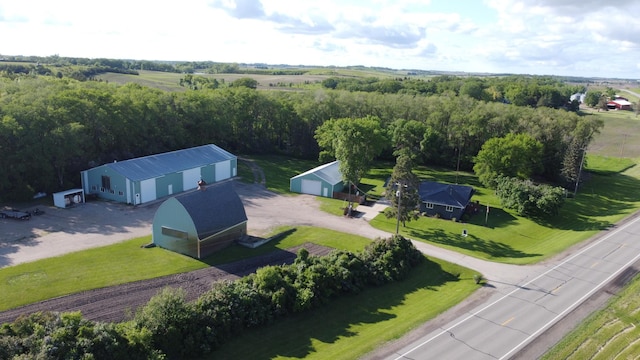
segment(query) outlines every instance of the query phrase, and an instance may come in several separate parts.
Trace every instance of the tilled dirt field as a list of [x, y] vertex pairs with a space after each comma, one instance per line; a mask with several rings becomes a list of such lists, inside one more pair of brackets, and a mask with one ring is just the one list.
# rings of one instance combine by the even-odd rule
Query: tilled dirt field
[[111, 322], [118, 322], [126, 319], [140, 307], [146, 304], [153, 296], [166, 287], [181, 288], [185, 289], [187, 301], [193, 301], [205, 292], [209, 290], [214, 282], [225, 280], [234, 280], [254, 272], [261, 266], [287, 264], [292, 263], [299, 249], [304, 247], [313, 255], [322, 256], [327, 254], [333, 249], [309, 243], [285, 250], [275, 251], [268, 254], [223, 265], [189, 272], [88, 291], [52, 299], [3, 312], [0, 312], [0, 324], [13, 321], [21, 315], [42, 311], [67, 312], [80, 310], [85, 318], [96, 321]]

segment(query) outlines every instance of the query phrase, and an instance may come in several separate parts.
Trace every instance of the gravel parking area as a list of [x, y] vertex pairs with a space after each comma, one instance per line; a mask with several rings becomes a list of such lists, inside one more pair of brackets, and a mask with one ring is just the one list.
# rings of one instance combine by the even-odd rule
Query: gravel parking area
[[[46, 213], [27, 220], [0, 219], [0, 268], [17, 264], [60, 255], [93, 247], [102, 246], [142, 236], [150, 235], [153, 218], [156, 210], [163, 200], [159, 200], [152, 203], [134, 206], [104, 201], [93, 201], [65, 209], [38, 206]], [[284, 225], [301, 225], [320, 226], [372, 238], [388, 236], [384, 232], [371, 228], [365, 220], [341, 218], [320, 211], [314, 196], [307, 195], [291, 196], [282, 196], [269, 191], [261, 184], [248, 184], [234, 181], [234, 187], [244, 202], [248, 218], [248, 233], [254, 236], [264, 236], [276, 227]]]

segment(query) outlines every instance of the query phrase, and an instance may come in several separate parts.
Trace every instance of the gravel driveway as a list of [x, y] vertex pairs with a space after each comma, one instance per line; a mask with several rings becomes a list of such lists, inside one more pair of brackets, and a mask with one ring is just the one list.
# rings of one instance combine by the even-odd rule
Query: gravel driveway
[[[135, 206], [103, 201], [94, 201], [64, 209], [52, 207], [39, 208], [45, 210], [45, 214], [33, 217], [27, 221], [8, 219], [0, 219], [0, 268], [64, 254], [93, 247], [102, 246], [142, 236], [150, 235], [153, 217], [162, 200], [153, 203]], [[372, 238], [388, 236], [388, 234], [370, 227], [365, 220], [337, 217], [320, 211], [318, 203], [312, 195], [287, 196], [279, 195], [267, 190], [260, 184], [250, 184], [234, 181], [234, 187], [244, 202], [248, 218], [248, 234], [255, 236], [264, 236], [276, 227], [284, 225], [302, 225], [319, 226]]]

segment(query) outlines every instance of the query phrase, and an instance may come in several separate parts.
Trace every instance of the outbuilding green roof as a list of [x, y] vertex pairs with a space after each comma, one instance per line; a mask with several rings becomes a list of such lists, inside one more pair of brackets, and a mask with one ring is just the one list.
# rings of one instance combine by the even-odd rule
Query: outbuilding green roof
[[213, 144], [209, 144], [196, 147], [142, 157], [106, 164], [105, 165], [132, 181], [139, 181], [158, 177], [169, 173], [173, 173], [208, 165], [236, 158], [236, 156]]
[[315, 168], [311, 169], [292, 178], [293, 179], [304, 177], [310, 174], [313, 174], [324, 181], [332, 185], [336, 185], [342, 181], [342, 175], [339, 169], [339, 162], [337, 159], [336, 161], [319, 166]]

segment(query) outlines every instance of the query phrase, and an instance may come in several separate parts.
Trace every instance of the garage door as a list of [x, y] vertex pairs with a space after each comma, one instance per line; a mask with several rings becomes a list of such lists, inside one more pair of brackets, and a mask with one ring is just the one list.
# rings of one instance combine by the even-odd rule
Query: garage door
[[322, 185], [321, 181], [302, 179], [301, 186], [301, 192], [306, 194], [310, 194], [319, 196], [321, 195]]
[[153, 179], [149, 179], [141, 181], [140, 185], [141, 189], [141, 203], [145, 203], [151, 201], [156, 200], [156, 180], [155, 178]]
[[191, 169], [183, 171], [183, 189], [184, 191], [196, 188], [198, 185], [198, 183], [201, 179], [201, 170], [198, 166], [198, 168]]
[[215, 181], [219, 181], [230, 178], [231, 176], [231, 162], [232, 161], [229, 160], [218, 163], [215, 164]]

